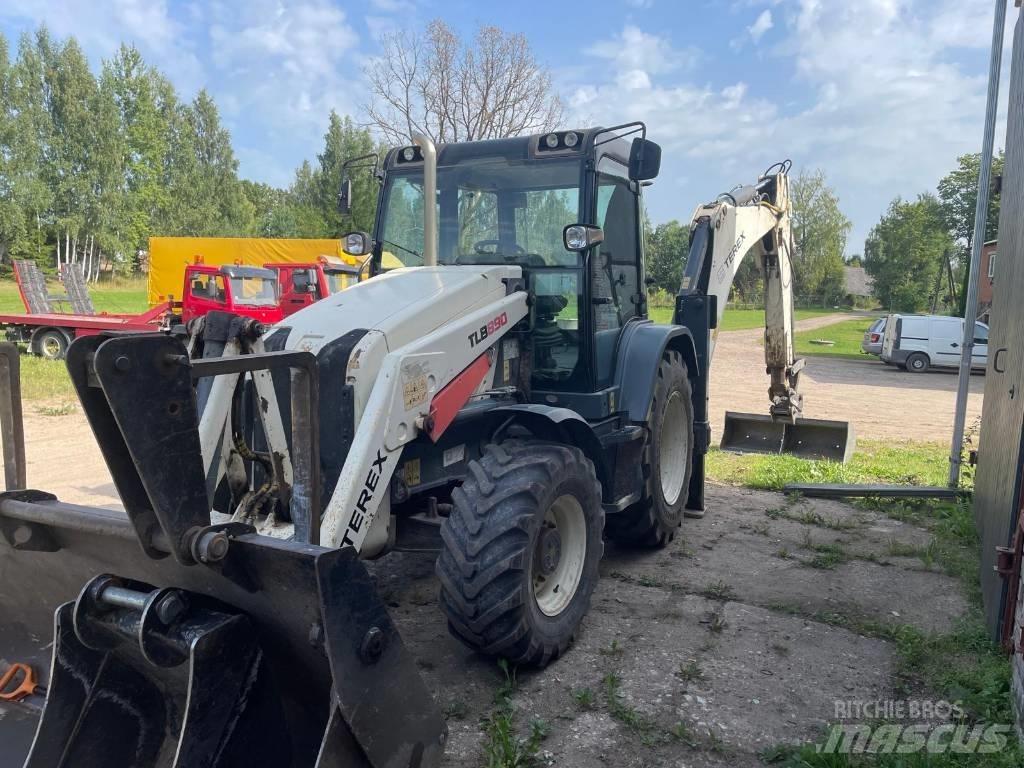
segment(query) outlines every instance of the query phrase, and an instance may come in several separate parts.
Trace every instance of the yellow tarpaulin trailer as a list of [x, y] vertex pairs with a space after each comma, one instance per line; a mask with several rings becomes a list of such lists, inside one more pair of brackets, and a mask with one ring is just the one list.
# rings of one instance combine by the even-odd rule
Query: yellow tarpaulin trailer
[[209, 238], [199, 237], [151, 237], [149, 243], [148, 303], [153, 306], [170, 298], [181, 299], [185, 268], [199, 259], [205, 264], [215, 266], [238, 264], [257, 266], [272, 263], [312, 263], [322, 256], [332, 257], [354, 265], [361, 261], [343, 253], [341, 249], [341, 240], [332, 239]]

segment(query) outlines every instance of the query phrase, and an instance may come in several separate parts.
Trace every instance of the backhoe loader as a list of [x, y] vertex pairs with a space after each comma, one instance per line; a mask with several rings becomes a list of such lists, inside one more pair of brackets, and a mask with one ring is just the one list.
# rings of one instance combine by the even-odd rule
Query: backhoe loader
[[[639, 122], [625, 125], [437, 147], [423, 135], [384, 157], [375, 232], [346, 235], [346, 252], [368, 259], [372, 277], [266, 328], [250, 319], [210, 312], [196, 340], [153, 335], [93, 337], [74, 341], [67, 366], [128, 514], [74, 507], [25, 486], [15, 355], [7, 349], [8, 398], [0, 387], [8, 492], [0, 497], [1, 655], [9, 662], [27, 662], [49, 689], [35, 740], [19, 744], [28, 766], [307, 765], [434, 766], [442, 757], [445, 729], [360, 561], [398, 550], [436, 552], [441, 608], [453, 634], [473, 649], [520, 664], [544, 666], [567, 650], [590, 604], [606, 539], [625, 546], [660, 547], [673, 540], [684, 518], [704, 515], [704, 458], [710, 442], [706, 387], [716, 328], [740, 259], [753, 252], [767, 275], [765, 362], [771, 379], [769, 424], [800, 432], [799, 362], [793, 358], [787, 163], [696, 212], [689, 259], [671, 325], [647, 319], [641, 188], [658, 175], [661, 151]], [[821, 450], [842, 456], [851, 435], [846, 424], [816, 423], [810, 429]], [[57, 611], [52, 662], [44, 622]], [[766, 429], [750, 446], [774, 446]]]

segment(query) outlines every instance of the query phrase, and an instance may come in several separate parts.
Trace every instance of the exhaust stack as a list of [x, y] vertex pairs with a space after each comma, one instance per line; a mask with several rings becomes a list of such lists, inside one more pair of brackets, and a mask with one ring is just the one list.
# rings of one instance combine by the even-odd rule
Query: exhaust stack
[[424, 161], [424, 239], [423, 262], [424, 266], [437, 266], [437, 211], [436, 207], [437, 179], [437, 159], [436, 148], [432, 140], [425, 135], [417, 133], [412, 136], [413, 143], [420, 147]]

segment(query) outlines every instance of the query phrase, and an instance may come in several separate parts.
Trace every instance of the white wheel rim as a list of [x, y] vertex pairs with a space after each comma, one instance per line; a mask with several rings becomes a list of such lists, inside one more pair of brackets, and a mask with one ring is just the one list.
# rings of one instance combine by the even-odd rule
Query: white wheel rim
[[44, 357], [53, 358], [59, 356], [61, 348], [60, 341], [51, 335], [48, 335], [43, 340], [42, 345]]
[[[547, 616], [556, 616], [565, 610], [575, 595], [582, 577], [586, 554], [587, 542], [585, 515], [579, 502], [573, 495], [565, 494], [556, 499], [546, 512], [542, 529], [536, 539], [533, 567], [533, 587], [535, 600], [541, 612]], [[560, 553], [552, 571], [546, 575], [540, 563], [541, 549], [545, 540], [545, 531], [555, 531], [560, 540]]]
[[660, 434], [659, 457], [660, 480], [664, 499], [669, 506], [674, 505], [682, 493], [686, 472], [686, 457], [688, 441], [686, 414], [682, 394], [676, 390], [671, 392], [664, 411]]

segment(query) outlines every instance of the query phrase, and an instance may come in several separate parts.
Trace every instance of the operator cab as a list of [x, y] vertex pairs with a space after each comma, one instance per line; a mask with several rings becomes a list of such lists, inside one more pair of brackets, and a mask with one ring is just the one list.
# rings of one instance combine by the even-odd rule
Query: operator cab
[[[604, 393], [612, 384], [617, 341], [622, 328], [633, 319], [647, 317], [643, 269], [641, 182], [657, 176], [661, 148], [641, 136], [631, 142], [625, 137], [647, 131], [641, 123], [607, 129], [559, 131], [527, 137], [442, 145], [437, 148], [438, 265], [511, 264], [522, 266], [533, 299], [530, 318], [532, 343], [531, 380], [532, 398], [568, 405], [588, 417], [608, 414], [611, 399]], [[423, 195], [424, 160], [419, 146], [392, 149], [383, 161], [382, 188], [372, 244], [366, 239], [373, 274], [424, 264]], [[353, 232], [355, 247], [363, 236]]]

